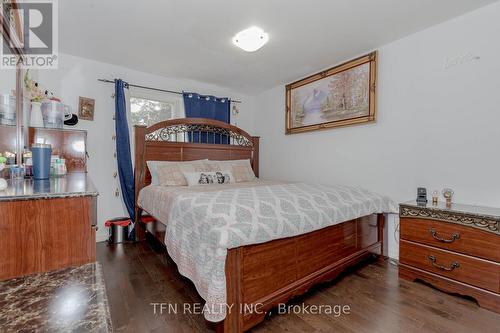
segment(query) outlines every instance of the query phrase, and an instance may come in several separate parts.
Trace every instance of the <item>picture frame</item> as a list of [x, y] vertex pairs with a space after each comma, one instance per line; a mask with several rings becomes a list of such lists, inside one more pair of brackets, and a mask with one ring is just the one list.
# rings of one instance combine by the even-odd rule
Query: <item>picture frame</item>
[[375, 51], [292, 83], [286, 86], [285, 134], [292, 134], [372, 122], [376, 121], [377, 52]]
[[79, 102], [78, 115], [79, 119], [84, 120], [93, 121], [94, 119], [95, 100], [90, 98], [83, 97], [79, 97]]

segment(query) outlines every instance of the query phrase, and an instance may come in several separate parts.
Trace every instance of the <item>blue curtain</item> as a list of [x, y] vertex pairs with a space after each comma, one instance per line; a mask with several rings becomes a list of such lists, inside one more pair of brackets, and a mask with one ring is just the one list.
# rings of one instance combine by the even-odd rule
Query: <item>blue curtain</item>
[[[227, 98], [220, 98], [213, 96], [209, 96], [186, 92], [187, 93], [183, 93], [184, 100], [185, 112], [187, 118], [205, 118], [217, 120], [227, 123], [230, 123], [230, 100]], [[188, 135], [189, 141], [192, 142], [223, 144], [229, 144], [229, 139], [227, 136], [210, 133], [199, 133], [195, 132]]]
[[116, 142], [116, 147], [118, 171], [122, 194], [122, 197], [130, 217], [132, 221], [135, 221], [134, 202], [134, 198], [135, 194], [134, 189], [134, 177], [132, 165], [130, 146], [129, 130], [127, 121], [126, 104], [124, 89], [127, 85], [123, 80], [119, 79], [115, 81], [115, 120]]

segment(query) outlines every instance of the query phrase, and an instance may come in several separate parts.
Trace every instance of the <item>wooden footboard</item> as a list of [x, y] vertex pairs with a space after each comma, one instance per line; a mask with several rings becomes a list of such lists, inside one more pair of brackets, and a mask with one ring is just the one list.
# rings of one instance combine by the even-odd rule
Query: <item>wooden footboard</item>
[[[316, 284], [334, 279], [347, 268], [356, 264], [375, 254], [379, 256], [383, 255], [383, 238], [384, 214], [374, 214], [306, 234], [259, 244], [245, 246], [229, 250], [226, 261], [227, 304], [231, 309], [224, 321], [217, 324], [217, 332], [226, 332], [237, 333], [246, 331], [264, 320], [266, 314], [272, 309], [296, 296], [303, 294]], [[160, 222], [148, 223], [146, 230], [163, 243], [165, 232], [164, 226]]]
[[223, 322], [218, 323], [217, 332], [243, 332], [263, 321], [267, 312], [281, 303], [285, 303], [292, 298], [305, 293], [309, 288], [318, 283], [332, 280], [348, 267], [353, 265], [365, 259], [374, 253], [382, 256], [383, 246], [383, 238], [384, 216], [380, 214], [365, 217], [303, 235], [229, 250], [226, 262], [227, 296], [227, 304], [238, 311], [231, 311]]

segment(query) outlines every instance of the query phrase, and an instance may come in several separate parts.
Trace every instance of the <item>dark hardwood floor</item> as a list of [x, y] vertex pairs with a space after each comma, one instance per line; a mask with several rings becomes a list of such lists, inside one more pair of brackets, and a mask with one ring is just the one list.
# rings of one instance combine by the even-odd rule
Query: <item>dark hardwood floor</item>
[[[298, 313], [282, 314], [274, 313], [250, 332], [415, 332], [469, 332], [479, 332], [483, 333], [500, 331], [500, 315], [480, 308], [471, 300], [443, 293], [426, 285], [399, 280], [397, 274], [397, 268], [387, 261], [372, 261], [333, 281], [316, 287], [305, 295], [294, 300], [291, 304], [299, 306], [322, 305], [349, 305], [351, 313], [336, 317], [332, 314], [316, 314]], [[185, 303], [193, 311], [192, 303], [205, 304], [198, 295], [193, 284], [178, 273], [175, 265], [161, 246], [150, 241], [136, 244], [110, 245], [101, 242], [97, 246], [97, 260], [102, 263], [106, 285], [112, 321], [116, 332], [213, 332], [213, 328], [207, 325], [201, 314], [190, 313], [181, 314]], [[177, 304], [178, 314], [170, 313], [154, 314], [154, 306], [150, 303], [164, 303]]]

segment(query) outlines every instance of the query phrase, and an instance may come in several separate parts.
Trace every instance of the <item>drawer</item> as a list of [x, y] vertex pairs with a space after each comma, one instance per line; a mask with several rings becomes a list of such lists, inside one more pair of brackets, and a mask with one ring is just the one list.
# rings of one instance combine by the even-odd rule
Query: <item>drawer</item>
[[401, 240], [400, 245], [400, 262], [407, 265], [411, 266], [455, 280], [494, 292], [500, 292], [500, 264], [494, 262], [468, 256], [416, 243]]
[[406, 218], [402, 217], [400, 220], [400, 236], [402, 239], [420, 243], [444, 249], [490, 260], [500, 262], [500, 236], [489, 232], [466, 226], [433, 220], [413, 218]]

